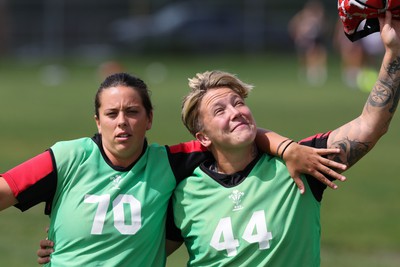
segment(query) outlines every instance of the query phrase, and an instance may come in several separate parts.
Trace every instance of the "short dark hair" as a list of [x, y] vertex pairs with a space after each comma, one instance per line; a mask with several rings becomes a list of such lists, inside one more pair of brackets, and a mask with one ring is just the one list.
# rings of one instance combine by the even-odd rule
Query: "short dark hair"
[[137, 91], [141, 97], [142, 103], [145, 108], [148, 117], [152, 113], [153, 109], [152, 103], [150, 98], [151, 92], [148, 88], [144, 81], [132, 75], [125, 73], [116, 73], [107, 77], [101, 84], [96, 94], [94, 103], [95, 107], [95, 115], [99, 118], [99, 109], [101, 105], [100, 100], [100, 96], [102, 92], [106, 89], [117, 86], [121, 85], [129, 87]]

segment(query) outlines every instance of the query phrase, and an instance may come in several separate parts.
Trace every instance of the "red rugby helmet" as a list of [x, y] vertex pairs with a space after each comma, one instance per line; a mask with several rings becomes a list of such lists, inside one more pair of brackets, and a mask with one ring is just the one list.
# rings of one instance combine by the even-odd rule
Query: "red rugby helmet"
[[[346, 36], [353, 42], [375, 32], [379, 32], [379, 24], [378, 17], [386, 12], [386, 10], [391, 10], [393, 18], [398, 19], [400, 18], [400, 0], [338, 0], [338, 8], [339, 16], [343, 24]], [[362, 21], [366, 20], [363, 29], [358, 29]]]

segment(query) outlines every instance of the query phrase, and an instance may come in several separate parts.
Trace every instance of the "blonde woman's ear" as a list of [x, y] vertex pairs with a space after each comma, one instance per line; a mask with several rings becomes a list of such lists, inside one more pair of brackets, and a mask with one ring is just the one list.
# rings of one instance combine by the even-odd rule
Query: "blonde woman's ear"
[[209, 147], [211, 145], [211, 141], [206, 134], [205, 134], [201, 132], [197, 132], [195, 136], [198, 141], [205, 147]]

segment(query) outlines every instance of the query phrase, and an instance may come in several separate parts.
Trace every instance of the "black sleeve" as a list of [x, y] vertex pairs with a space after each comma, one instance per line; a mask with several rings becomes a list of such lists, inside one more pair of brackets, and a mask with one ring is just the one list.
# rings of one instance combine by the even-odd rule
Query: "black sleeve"
[[177, 145], [171, 146], [167, 146], [167, 148], [170, 165], [178, 183], [187, 177], [191, 175], [196, 167], [206, 160], [212, 157], [211, 153], [208, 151], [196, 141], [189, 141], [191, 142], [182, 143]]
[[166, 238], [169, 240], [175, 241], [179, 241], [183, 242], [184, 240], [181, 234], [181, 232], [179, 228], [177, 228], [174, 222], [174, 218], [172, 204], [172, 199], [170, 199], [167, 211], [166, 231]]
[[[322, 134], [317, 134], [313, 136], [307, 138], [300, 141], [299, 144], [308, 146], [316, 148], [327, 148], [327, 140], [329, 136], [330, 132]], [[316, 200], [320, 202], [322, 199], [324, 190], [328, 187], [313, 177], [309, 175], [306, 175], [306, 177], [307, 181]], [[328, 176], [327, 178], [332, 181], [334, 180], [333, 178]]]

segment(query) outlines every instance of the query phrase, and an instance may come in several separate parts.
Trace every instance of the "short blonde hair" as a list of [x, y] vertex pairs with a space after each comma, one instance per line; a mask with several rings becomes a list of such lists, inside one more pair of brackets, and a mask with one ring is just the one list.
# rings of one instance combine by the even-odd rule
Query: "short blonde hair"
[[193, 136], [198, 132], [202, 130], [203, 127], [200, 122], [199, 118], [200, 116], [199, 111], [199, 107], [202, 99], [208, 90], [219, 88], [229, 88], [245, 99], [254, 86], [245, 83], [240, 80], [233, 74], [226, 72], [215, 70], [213, 71], [207, 71], [203, 73], [197, 73], [195, 77], [189, 79], [190, 92], [184, 97], [182, 104], [181, 118], [186, 127]]

